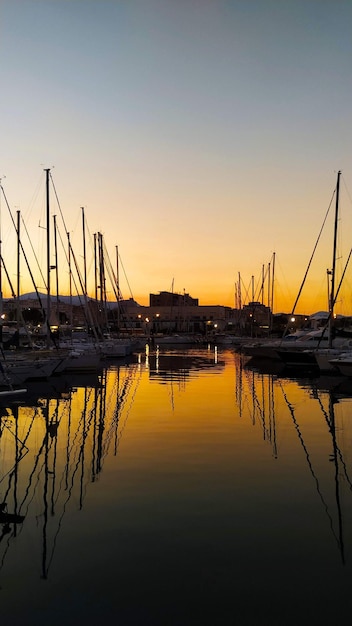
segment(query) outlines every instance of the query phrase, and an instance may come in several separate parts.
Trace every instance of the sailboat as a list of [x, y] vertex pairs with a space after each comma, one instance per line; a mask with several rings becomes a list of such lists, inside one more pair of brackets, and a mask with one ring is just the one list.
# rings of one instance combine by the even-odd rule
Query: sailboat
[[315, 343], [313, 343], [313, 336], [308, 337], [312, 344], [311, 348], [303, 343], [301, 349], [298, 342], [292, 349], [276, 349], [277, 353], [286, 366], [296, 367], [307, 366], [310, 368], [318, 368], [321, 370], [332, 370], [331, 358], [332, 359], [344, 351], [351, 349], [351, 340], [341, 337], [333, 337], [334, 308], [338, 293], [341, 286], [341, 280], [339, 287], [335, 289], [336, 277], [337, 239], [337, 234], [339, 215], [339, 195], [341, 171], [338, 171], [335, 193], [335, 211], [332, 261], [331, 279], [331, 284], [329, 298], [329, 313], [327, 322], [322, 330], [315, 332]]

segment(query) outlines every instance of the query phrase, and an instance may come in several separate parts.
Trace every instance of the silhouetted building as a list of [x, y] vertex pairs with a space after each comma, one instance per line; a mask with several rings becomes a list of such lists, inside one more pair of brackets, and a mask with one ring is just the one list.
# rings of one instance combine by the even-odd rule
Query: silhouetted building
[[149, 307], [161, 307], [198, 306], [198, 299], [193, 298], [188, 294], [185, 293], [181, 294], [166, 291], [162, 291], [157, 294], [150, 294], [149, 299]]

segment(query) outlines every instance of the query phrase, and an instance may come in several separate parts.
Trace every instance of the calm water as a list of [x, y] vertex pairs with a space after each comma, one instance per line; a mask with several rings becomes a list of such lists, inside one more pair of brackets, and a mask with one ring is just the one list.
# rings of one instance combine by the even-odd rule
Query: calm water
[[133, 363], [112, 365], [99, 377], [57, 378], [44, 385], [29, 385], [30, 394], [15, 405], [2, 402], [0, 449], [0, 502], [7, 502], [7, 512], [22, 516], [17, 523], [0, 523], [0, 620], [4, 626], [27, 624], [40, 626], [108, 624], [127, 625], [256, 625], [339, 624], [350, 623], [352, 600], [352, 383], [335, 379], [295, 379], [247, 368], [234, 351], [211, 348], [198, 349], [155, 350], [137, 355]]

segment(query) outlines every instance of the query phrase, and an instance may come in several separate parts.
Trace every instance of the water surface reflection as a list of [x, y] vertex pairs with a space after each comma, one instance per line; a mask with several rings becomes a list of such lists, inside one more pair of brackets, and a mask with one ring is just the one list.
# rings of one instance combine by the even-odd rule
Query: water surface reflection
[[5, 624], [92, 624], [103, 620], [116, 624], [262, 624], [333, 623], [350, 608], [352, 529], [352, 426], [351, 419], [352, 397], [340, 380], [323, 384], [316, 379], [295, 379], [245, 366], [240, 355], [213, 347], [169, 350], [155, 348], [139, 354], [129, 363], [115, 363], [92, 377], [50, 379], [44, 387], [33, 384], [19, 402], [2, 404], [0, 439], [0, 595]]

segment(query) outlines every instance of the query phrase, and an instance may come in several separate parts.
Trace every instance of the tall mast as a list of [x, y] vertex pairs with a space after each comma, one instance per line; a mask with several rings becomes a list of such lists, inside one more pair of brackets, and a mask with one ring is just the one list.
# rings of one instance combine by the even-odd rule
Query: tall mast
[[119, 258], [118, 247], [116, 244], [116, 279], [117, 299], [117, 318], [118, 332], [120, 329], [120, 297], [119, 276]]
[[97, 233], [94, 233], [93, 237], [94, 253], [94, 286], [95, 292], [94, 290], [95, 296], [95, 300], [97, 304], [98, 298], [98, 277], [97, 270], [98, 272], [97, 255]]
[[274, 304], [274, 284], [275, 278], [275, 260], [276, 254], [274, 251], [272, 258], [272, 273], [271, 294], [271, 303], [269, 311], [270, 319], [269, 330], [271, 334], [273, 327]]
[[337, 230], [338, 224], [339, 202], [339, 195], [340, 179], [341, 171], [338, 171], [337, 177], [336, 192], [335, 213], [334, 234], [333, 251], [332, 270], [331, 289], [330, 293], [329, 322], [329, 347], [333, 346], [332, 345], [332, 330], [334, 310], [335, 298], [335, 278], [336, 266], [337, 244]]
[[269, 261], [267, 270], [268, 274], [268, 291], [267, 296], [268, 308], [270, 308], [271, 304], [271, 264]]
[[275, 262], [276, 254], [274, 251], [272, 258], [272, 275], [271, 294], [271, 312], [273, 315], [274, 311], [274, 294], [275, 274]]
[[267, 305], [268, 309], [268, 335], [272, 334], [271, 333], [271, 308], [270, 310], [271, 302], [271, 263], [269, 262], [267, 267], [268, 281]]
[[56, 278], [56, 314], [57, 320], [58, 326], [60, 322], [59, 309], [59, 288], [58, 265], [58, 260], [57, 237], [57, 232], [56, 215], [53, 216], [54, 234], [54, 238], [55, 260], [55, 264], [54, 268], [56, 272], [55, 276]]
[[241, 311], [242, 305], [241, 288], [241, 279], [240, 272], [238, 272], [238, 307]]
[[18, 209], [17, 214], [17, 326], [19, 325], [20, 317], [20, 212]]
[[68, 248], [68, 254], [69, 276], [69, 293], [70, 299], [69, 297], [70, 307], [70, 323], [71, 329], [72, 331], [73, 321], [73, 312], [72, 291], [72, 281], [71, 260], [71, 249], [70, 238], [70, 234], [67, 230]]
[[51, 298], [50, 289], [50, 213], [49, 190], [49, 181], [50, 169], [43, 169], [46, 173], [46, 215], [47, 237], [47, 314], [46, 312], [47, 320], [47, 347], [50, 343], [50, 314], [51, 316], [50, 307], [50, 296]]
[[[0, 177], [0, 324], [2, 324], [3, 318], [2, 319], [3, 311], [3, 293], [2, 286], [3, 288], [2, 273], [3, 264], [2, 257], [2, 233], [1, 224], [2, 220], [1, 205], [1, 199], [2, 193], [1, 195], [2, 187], [2, 180]], [[2, 346], [2, 334], [1, 334], [0, 335], [0, 343]], [[1, 333], [3, 332], [2, 331], [2, 326], [0, 332]]]
[[85, 297], [87, 294], [87, 275], [86, 254], [86, 248], [85, 227], [84, 207], [81, 207], [82, 213], [82, 223], [83, 243], [83, 251], [84, 271], [84, 287]]

